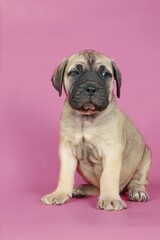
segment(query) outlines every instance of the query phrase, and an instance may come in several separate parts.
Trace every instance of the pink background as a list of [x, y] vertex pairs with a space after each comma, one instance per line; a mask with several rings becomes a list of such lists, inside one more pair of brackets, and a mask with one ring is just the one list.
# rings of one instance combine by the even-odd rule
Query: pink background
[[[0, 236], [1, 240], [62, 239], [150, 239], [153, 235], [159, 239], [160, 231], [160, 192], [159, 188], [160, 162], [160, 113], [159, 109], [160, 69], [159, 61], [160, 45], [160, 0], [57, 0], [0, 0], [0, 7], [0, 162]], [[50, 80], [53, 71], [63, 58], [77, 51], [88, 48], [96, 49], [114, 58], [122, 72], [123, 80], [121, 99], [117, 100], [122, 109], [132, 118], [143, 134], [153, 153], [153, 161], [149, 187], [150, 201], [146, 203], [138, 203], [130, 202], [124, 197], [128, 205], [128, 209], [121, 212], [110, 212], [100, 211], [95, 208], [97, 197], [92, 197], [84, 199], [73, 199], [62, 206], [45, 206], [40, 203], [40, 198], [51, 191], [56, 187], [59, 169], [58, 151], [59, 117], [63, 101], [65, 97], [59, 98], [57, 92], [52, 88]], [[83, 181], [77, 174], [76, 184]]]

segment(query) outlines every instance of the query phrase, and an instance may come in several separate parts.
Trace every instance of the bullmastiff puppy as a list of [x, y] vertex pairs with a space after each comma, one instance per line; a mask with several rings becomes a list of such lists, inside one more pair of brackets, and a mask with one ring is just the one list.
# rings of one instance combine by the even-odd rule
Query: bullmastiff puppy
[[[55, 89], [56, 89], [61, 97], [63, 85], [66, 95], [66, 99], [63, 108], [60, 123], [60, 144], [59, 148], [60, 164], [60, 172], [58, 185], [55, 191], [47, 195], [42, 198], [42, 203], [47, 204], [62, 204], [72, 197], [83, 197], [91, 195], [99, 195], [97, 206], [99, 209], [110, 210], [121, 210], [127, 208], [126, 204], [121, 198], [120, 193], [127, 192], [128, 196], [131, 201], [147, 201], [149, 197], [146, 191], [148, 180], [151, 161], [151, 153], [142, 136], [128, 116], [120, 110], [117, 105], [113, 90], [115, 80], [116, 84], [116, 94], [118, 98], [120, 97], [121, 81], [121, 75], [120, 71], [113, 60], [98, 52], [93, 50], [86, 50], [73, 55], [66, 59], [56, 68], [52, 78], [52, 82]], [[86, 181], [86, 184], [74, 188], [74, 177], [76, 169]]]

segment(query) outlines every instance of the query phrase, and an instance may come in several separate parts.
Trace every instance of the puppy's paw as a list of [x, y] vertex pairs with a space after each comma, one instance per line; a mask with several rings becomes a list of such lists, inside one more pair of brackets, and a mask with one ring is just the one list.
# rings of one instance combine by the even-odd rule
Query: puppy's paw
[[78, 188], [74, 188], [72, 192], [72, 197], [75, 198], [81, 198], [86, 197], [86, 194], [83, 188], [81, 187], [76, 187]]
[[127, 208], [127, 206], [125, 202], [121, 199], [102, 199], [100, 198], [98, 202], [97, 208], [100, 209], [106, 210], [109, 211], [119, 211]]
[[55, 205], [59, 205], [64, 203], [69, 199], [69, 195], [67, 193], [63, 192], [55, 191], [55, 192], [45, 195], [41, 200], [42, 203], [48, 205], [54, 204]]
[[149, 194], [148, 196], [147, 192], [139, 190], [130, 190], [128, 194], [130, 200], [132, 201], [136, 201], [141, 202], [148, 201], [149, 199]]

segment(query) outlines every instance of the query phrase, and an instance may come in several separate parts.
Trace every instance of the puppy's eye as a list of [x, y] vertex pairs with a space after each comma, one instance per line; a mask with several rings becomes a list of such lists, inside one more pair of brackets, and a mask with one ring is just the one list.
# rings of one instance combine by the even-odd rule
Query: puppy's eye
[[107, 78], [111, 77], [111, 74], [109, 72], [103, 71], [101, 74], [103, 78]]
[[77, 76], [77, 78], [80, 74], [80, 71], [77, 69], [70, 71], [69, 75], [72, 76]]

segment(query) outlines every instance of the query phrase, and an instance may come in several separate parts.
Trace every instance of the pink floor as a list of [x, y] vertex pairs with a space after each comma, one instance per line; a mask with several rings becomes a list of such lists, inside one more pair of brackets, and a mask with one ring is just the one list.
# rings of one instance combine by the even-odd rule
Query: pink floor
[[[159, 65], [160, 39], [160, 2], [156, 0], [141, 1], [137, 0], [66, 0], [35, 0], [31, 1], [25, 0], [2, 0], [0, 4], [0, 132], [0, 240], [8, 240], [77, 239], [143, 239], [147, 240], [160, 238], [160, 113], [159, 108], [160, 96], [159, 92], [160, 86], [160, 69]], [[63, 206], [45, 206], [40, 203], [40, 198], [45, 194], [50, 192], [56, 187], [59, 170], [58, 148], [59, 130], [59, 118], [65, 95], [59, 98], [57, 93], [52, 87], [50, 80], [54, 69], [64, 57], [80, 50], [89, 48], [96, 49], [114, 58], [122, 73], [123, 81], [121, 98], [117, 101], [120, 106], [133, 120], [143, 134], [146, 141], [152, 150], [153, 156], [152, 168], [148, 190], [150, 197], [150, 201], [143, 203], [136, 203], [128, 201], [125, 195], [123, 198], [129, 207], [121, 212], [104, 212], [96, 209], [97, 196], [83, 199], [72, 199]], [[81, 183], [82, 179], [77, 175], [76, 184]]]
[[[40, 203], [39, 200], [41, 196], [41, 192], [37, 193], [29, 191], [22, 192], [15, 196], [14, 194], [2, 200], [1, 206], [4, 206], [1, 210], [1, 217], [3, 220], [1, 223], [1, 239], [6, 240], [11, 239], [13, 240], [22, 239], [26, 240], [31, 239], [75, 239], [109, 239], [153, 239], [159, 239], [160, 227], [160, 206], [159, 202], [160, 196], [159, 189], [154, 185], [150, 187], [149, 193], [152, 197], [150, 201], [146, 203], [133, 203], [127, 201], [128, 209], [121, 212], [108, 212], [97, 210], [95, 207], [97, 199], [96, 197], [92, 197], [84, 199], [73, 199], [64, 205], [60, 206], [45, 206]], [[155, 190], [151, 190], [152, 187]]]

